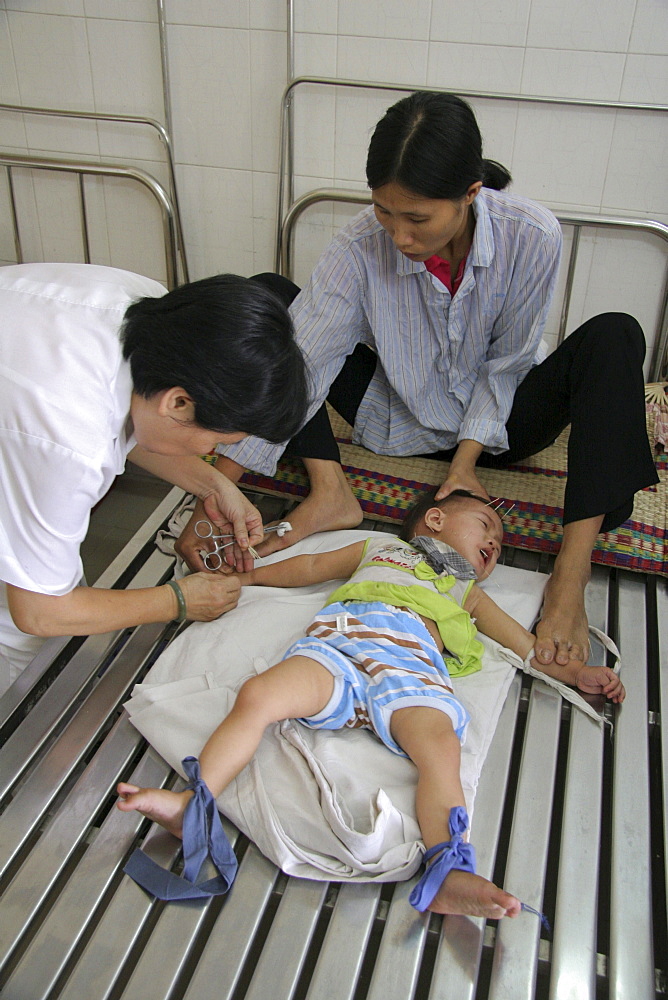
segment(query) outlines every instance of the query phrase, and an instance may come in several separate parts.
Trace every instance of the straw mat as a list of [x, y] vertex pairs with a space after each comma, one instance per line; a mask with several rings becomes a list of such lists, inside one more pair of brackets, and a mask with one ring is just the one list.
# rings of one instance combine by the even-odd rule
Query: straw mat
[[[566, 478], [568, 430], [554, 444], [539, 454], [505, 470], [479, 468], [476, 473], [490, 495], [517, 505], [504, 519], [505, 543], [511, 547], [556, 553], [561, 543], [564, 487]], [[333, 429], [340, 446], [342, 463], [349, 482], [367, 517], [388, 522], [399, 521], [419, 493], [444, 481], [450, 463], [418, 457], [392, 457], [377, 455], [351, 443], [351, 428], [335, 412], [330, 410]], [[592, 557], [593, 562], [640, 572], [668, 575], [668, 457], [663, 449], [654, 455], [661, 483], [637, 494], [632, 517], [617, 529], [599, 536]], [[300, 460], [281, 460], [274, 478], [246, 473], [239, 483], [259, 492], [302, 499], [308, 492], [308, 479]], [[655, 442], [655, 415], [648, 406], [648, 436]]]

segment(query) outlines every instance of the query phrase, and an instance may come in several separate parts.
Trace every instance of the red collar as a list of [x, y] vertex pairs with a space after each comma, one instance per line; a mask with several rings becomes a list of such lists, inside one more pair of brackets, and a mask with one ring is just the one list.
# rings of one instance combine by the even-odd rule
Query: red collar
[[461, 283], [465, 267], [467, 257], [465, 256], [461, 261], [457, 273], [453, 282], [449, 262], [434, 254], [424, 262], [426, 269], [436, 277], [450, 292], [453, 297]]

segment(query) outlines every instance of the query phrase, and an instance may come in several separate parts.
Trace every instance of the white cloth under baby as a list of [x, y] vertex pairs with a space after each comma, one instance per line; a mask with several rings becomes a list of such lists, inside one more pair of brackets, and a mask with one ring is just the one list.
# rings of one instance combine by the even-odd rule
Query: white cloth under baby
[[[222, 812], [257, 844], [260, 850], [288, 874], [317, 879], [392, 881], [409, 877], [418, 869], [423, 851], [414, 809], [415, 769], [411, 762], [388, 751], [371, 733], [355, 729], [341, 732], [315, 731], [289, 721], [267, 728], [254, 759], [217, 800]], [[301, 635], [314, 614], [325, 604], [336, 583], [296, 589], [244, 588], [238, 607], [213, 623], [191, 625], [158, 659], [143, 684], [137, 685], [126, 707], [134, 725], [177, 771], [184, 756], [199, 754], [208, 737], [233, 704], [236, 691], [246, 677], [280, 660], [286, 647]], [[472, 716], [462, 753], [462, 781], [470, 816], [480, 773], [515, 669], [523, 666], [520, 658], [482, 636], [485, 648], [483, 671], [454, 681], [454, 689]], [[500, 566], [483, 586], [500, 606], [530, 629], [539, 612], [546, 575]], [[288, 552], [267, 557], [266, 562], [308, 551], [327, 551], [367, 537], [369, 533], [352, 530], [319, 534], [296, 544]]]

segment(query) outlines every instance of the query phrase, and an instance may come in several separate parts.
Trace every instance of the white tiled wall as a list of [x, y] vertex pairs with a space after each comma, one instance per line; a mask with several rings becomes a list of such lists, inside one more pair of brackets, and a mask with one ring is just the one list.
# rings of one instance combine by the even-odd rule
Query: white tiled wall
[[[465, 5], [449, 0], [295, 0], [295, 72], [488, 92], [668, 104], [668, 3], [664, 0], [471, 0]], [[248, 274], [273, 267], [280, 107], [287, 66], [287, 5], [281, 0], [165, 0], [177, 180], [192, 278], [224, 270]], [[156, 0], [0, 0], [0, 102], [140, 115], [164, 121]], [[655, 113], [554, 106], [475, 99], [487, 155], [504, 162], [514, 174], [514, 191], [544, 202], [557, 211], [582, 210], [608, 215], [638, 215], [668, 222], [666, 117]], [[373, 124], [399, 93], [302, 85], [295, 93], [296, 192], [330, 184], [364, 187], [365, 151]], [[603, 309], [623, 308], [636, 314], [652, 338], [664, 275], [665, 254], [649, 236], [603, 236], [600, 230], [584, 236], [570, 316], [571, 325]], [[139, 165], [166, 183], [163, 153], [154, 132], [136, 127], [22, 117], [0, 112], [0, 149], [45, 155], [69, 155]], [[95, 259], [164, 278], [158, 213], [146, 191], [127, 192], [119, 181], [87, 183]], [[27, 257], [79, 258], [81, 250], [73, 179], [59, 175], [36, 178], [16, 175]], [[306, 211], [296, 233], [296, 278], [302, 282], [328, 237], [354, 210], [322, 205]], [[0, 263], [15, 259], [3, 180], [0, 176]]]

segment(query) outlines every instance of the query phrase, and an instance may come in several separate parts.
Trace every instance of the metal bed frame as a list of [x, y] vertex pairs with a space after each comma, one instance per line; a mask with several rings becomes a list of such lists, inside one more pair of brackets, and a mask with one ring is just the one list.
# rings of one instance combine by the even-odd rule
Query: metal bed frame
[[[668, 252], [668, 226], [657, 221], [616, 217], [597, 216], [592, 214], [556, 212], [556, 217], [562, 226], [572, 227], [574, 231], [567, 267], [567, 274], [561, 308], [557, 342], [561, 344], [566, 334], [572, 289], [577, 263], [581, 231], [586, 227], [648, 233], [662, 240]], [[303, 212], [313, 205], [324, 202], [367, 205], [372, 203], [370, 192], [341, 188], [315, 188], [294, 200], [287, 210], [278, 234], [277, 253], [280, 273], [291, 279], [293, 275], [292, 245], [295, 227]], [[650, 382], [658, 381], [665, 374], [668, 361], [668, 260], [667, 256], [666, 277], [659, 322], [650, 365]]]
[[[314, 189], [294, 199], [294, 104], [299, 88], [309, 85], [319, 88], [382, 91], [405, 94], [418, 90], [443, 93], [443, 88], [419, 84], [400, 84], [389, 82], [295, 74], [295, 41], [294, 0], [286, 0], [287, 14], [287, 84], [282, 95], [279, 150], [277, 226], [275, 244], [275, 271], [292, 278], [291, 242], [294, 225], [307, 207], [320, 202], [329, 202], [366, 205], [372, 202], [368, 192], [335, 187]], [[598, 216], [593, 214], [557, 212], [559, 223], [574, 229], [562, 305], [557, 339], [560, 344], [565, 336], [572, 288], [578, 256], [580, 236], [583, 227], [599, 227], [605, 229], [624, 229], [640, 232], [648, 232], [668, 243], [668, 227], [659, 221]], [[467, 90], [457, 90], [460, 97], [485, 101], [579, 108], [596, 108], [619, 111], [640, 111], [666, 115], [668, 105], [662, 104], [544, 96]], [[667, 375], [668, 355], [668, 272], [667, 268], [650, 370], [650, 381], [657, 381]]]
[[11, 216], [18, 264], [23, 262], [23, 256], [12, 172], [13, 168], [25, 168], [38, 171], [52, 171], [77, 174], [84, 263], [90, 263], [88, 216], [86, 206], [84, 178], [88, 176], [110, 176], [137, 182], [150, 191], [160, 208], [165, 249], [166, 281], [168, 289], [174, 288], [178, 283], [177, 222], [178, 216], [171, 197], [162, 185], [152, 176], [139, 168], [103, 163], [95, 163], [57, 158], [46, 158], [24, 155], [0, 154], [0, 164], [6, 167]]
[[[174, 625], [153, 625], [80, 640], [54, 640], [0, 701], [0, 803], [0, 989], [4, 1000], [224, 1000], [418, 1000], [655, 999], [666, 995], [666, 856], [668, 751], [659, 720], [668, 710], [668, 590], [665, 580], [595, 568], [587, 599], [590, 620], [616, 638], [622, 652], [628, 697], [610, 735], [570, 708], [544, 684], [515, 677], [478, 788], [472, 834], [481, 870], [525, 898], [541, 899], [555, 930], [549, 938], [531, 918], [486, 925], [482, 920], [416, 914], [407, 901], [414, 880], [393, 885], [345, 885], [287, 878], [228, 824], [227, 829], [241, 860], [238, 879], [228, 897], [170, 905], [152, 901], [121, 870], [137, 843], [162, 864], [179, 863], [179, 842], [142, 818], [113, 809], [117, 781], [170, 785], [176, 776], [133, 729], [121, 705], [179, 629]], [[162, 583], [172, 574], [172, 560], [153, 548], [153, 537], [183, 496], [173, 489], [95, 585], [133, 588]], [[505, 561], [536, 571], [549, 571], [550, 558], [506, 550]], [[267, 518], [286, 514], [278, 500], [253, 496]]]
[[[179, 842], [139, 816], [114, 809], [117, 781], [171, 786], [176, 776], [133, 728], [121, 706], [182, 626], [150, 625], [82, 639], [51, 639], [0, 701], [0, 992], [4, 1000], [475, 1000], [656, 1000], [667, 993], [666, 865], [668, 857], [668, 742], [660, 725], [668, 710], [668, 581], [595, 567], [586, 600], [590, 622], [609, 633], [621, 647], [628, 698], [620, 712], [605, 708], [615, 730], [600, 731], [541, 683], [515, 677], [480, 780], [472, 833], [481, 872], [525, 898], [541, 900], [555, 930], [548, 936], [532, 917], [492, 924], [473, 919], [419, 915], [407, 903], [413, 881], [379, 886], [326, 883], [286, 877], [228, 823], [226, 827], [241, 861], [238, 878], [230, 894], [210, 901], [166, 904], [152, 900], [121, 872], [124, 862], [137, 844], [162, 864], [179, 865]], [[174, 488], [94, 585], [128, 589], [161, 584], [172, 575], [172, 560], [155, 549], [153, 539], [184, 495]], [[552, 557], [506, 549], [505, 562], [541, 573], [550, 572]], [[283, 501], [251, 494], [266, 520], [290, 515]], [[278, 250], [302, 207], [301, 201], [279, 215]], [[164, 225], [167, 253], [175, 262], [174, 226]], [[390, 530], [387, 525], [366, 521], [364, 528]], [[157, 194], [167, 215], [170, 195]], [[105, 167], [70, 163], [68, 169]]]
[[168, 195], [160, 183], [141, 169], [116, 167], [112, 164], [97, 164], [98, 169], [93, 169], [90, 163], [79, 163], [55, 158], [43, 159], [25, 156], [7, 157], [0, 160], [6, 165], [15, 244], [18, 263], [23, 263], [23, 258], [12, 181], [11, 167], [29, 167], [78, 173], [79, 180], [79, 194], [85, 262], [90, 263], [83, 178], [86, 174], [132, 178], [149, 189], [159, 204], [162, 213], [167, 267], [167, 284], [170, 289], [178, 284], [178, 265], [180, 261], [182, 281], [189, 282], [189, 272], [178, 199], [172, 140], [172, 120], [166, 23], [164, 0], [156, 0], [156, 12], [159, 39], [162, 91], [165, 125], [149, 117], [5, 104], [0, 104], [0, 111], [15, 114], [74, 119], [95, 122], [109, 122], [150, 129], [157, 134], [164, 152], [168, 176]]

